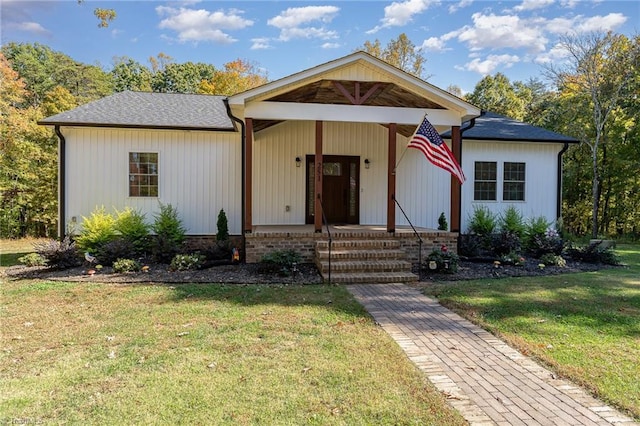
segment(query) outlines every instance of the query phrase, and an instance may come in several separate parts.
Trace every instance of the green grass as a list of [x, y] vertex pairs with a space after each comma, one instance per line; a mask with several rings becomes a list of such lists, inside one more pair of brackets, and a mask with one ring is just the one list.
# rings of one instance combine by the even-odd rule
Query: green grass
[[0, 241], [0, 268], [12, 266], [20, 264], [18, 259], [26, 254], [33, 252], [33, 246], [34, 244], [43, 240], [31, 238], [12, 240], [2, 239]]
[[585, 386], [599, 397], [640, 419], [640, 245], [619, 245], [616, 251], [627, 266], [587, 273], [567, 274], [554, 276], [468, 281], [453, 283], [437, 283], [424, 288], [425, 294], [436, 298], [443, 304], [483, 327], [500, 336], [523, 352], [540, 360], [561, 375]]
[[0, 419], [28, 419], [34, 422], [84, 424], [345, 424], [436, 424], [465, 424], [462, 418], [446, 404], [445, 398], [432, 387], [392, 339], [381, 330], [342, 286], [234, 285], [139, 285], [131, 286], [25, 280], [0, 283], [2, 333], [0, 337]]

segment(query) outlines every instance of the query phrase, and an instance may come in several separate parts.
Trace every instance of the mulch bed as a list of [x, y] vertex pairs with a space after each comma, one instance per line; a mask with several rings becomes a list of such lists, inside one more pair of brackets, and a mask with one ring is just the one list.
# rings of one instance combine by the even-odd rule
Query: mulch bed
[[[126, 273], [114, 273], [111, 267], [105, 267], [92, 275], [87, 275], [87, 266], [61, 270], [53, 270], [42, 267], [13, 266], [5, 269], [4, 274], [8, 279], [37, 279], [76, 282], [117, 283], [239, 283], [251, 284], [255, 283], [272, 284], [320, 284], [322, 280], [314, 264], [299, 264], [296, 271], [288, 276], [267, 272], [261, 264], [244, 264], [222, 265], [194, 271], [168, 271], [168, 265], [151, 263], [148, 272]], [[607, 265], [567, 261], [567, 266], [563, 268], [552, 266], [540, 268], [537, 260], [527, 260], [523, 266], [503, 265], [496, 266], [491, 262], [480, 262], [460, 261], [457, 273], [451, 274], [423, 271], [421, 281], [454, 281], [487, 278], [497, 278], [527, 276], [542, 276], [576, 272], [593, 271], [612, 267]], [[413, 272], [418, 274], [417, 265]]]

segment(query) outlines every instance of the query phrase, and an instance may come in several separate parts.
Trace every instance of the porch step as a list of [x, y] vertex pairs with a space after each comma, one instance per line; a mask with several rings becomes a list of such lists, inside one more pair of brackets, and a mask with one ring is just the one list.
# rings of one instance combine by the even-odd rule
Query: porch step
[[418, 276], [409, 272], [378, 272], [356, 273], [333, 273], [332, 271], [331, 278], [332, 282], [344, 284], [351, 283], [373, 284], [394, 283], [402, 283], [418, 281]]
[[[369, 239], [357, 239], [333, 240], [331, 248], [331, 282], [346, 283], [384, 283], [417, 281], [418, 277], [411, 272], [412, 264], [406, 260], [406, 253], [401, 249], [400, 240], [373, 238]], [[329, 242], [325, 240], [316, 242], [316, 264], [323, 278], [328, 279], [329, 273]]]

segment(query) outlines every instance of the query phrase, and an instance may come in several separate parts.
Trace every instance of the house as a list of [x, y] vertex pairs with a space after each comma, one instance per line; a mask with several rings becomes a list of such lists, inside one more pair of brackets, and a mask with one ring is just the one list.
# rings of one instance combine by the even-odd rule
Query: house
[[[497, 212], [507, 203], [520, 203], [525, 214], [557, 219], [561, 155], [572, 140], [546, 131], [537, 139], [539, 129], [495, 115], [481, 116], [480, 109], [445, 91], [362, 52], [358, 52], [227, 98], [205, 95], [122, 92], [42, 120], [40, 124], [54, 126], [60, 141], [60, 228], [64, 233], [99, 206], [138, 209], [149, 217], [158, 211], [159, 202], [176, 206], [191, 237], [214, 236], [219, 209], [227, 212], [230, 234], [243, 236], [246, 260], [253, 263], [273, 248], [294, 248], [307, 260], [317, 258], [330, 233], [338, 247], [340, 240], [369, 239], [372, 247], [386, 247], [392, 239], [407, 253], [409, 261], [416, 261], [422, 252], [415, 236], [420, 235], [427, 251], [444, 243], [455, 246], [458, 232], [464, 230], [466, 215], [474, 203], [490, 204]], [[406, 148], [408, 141], [426, 113], [433, 126], [448, 137], [453, 153], [459, 158], [468, 180], [462, 187], [445, 171], [430, 164], [418, 150]], [[441, 212], [449, 218], [450, 232], [435, 230]]]

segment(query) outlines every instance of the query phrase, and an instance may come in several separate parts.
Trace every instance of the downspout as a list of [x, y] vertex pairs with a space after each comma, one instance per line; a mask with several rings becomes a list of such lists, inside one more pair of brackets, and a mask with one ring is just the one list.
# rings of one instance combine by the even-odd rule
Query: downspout
[[64, 239], [66, 232], [66, 139], [60, 130], [60, 126], [56, 125], [54, 128], [55, 134], [59, 137], [58, 154], [58, 230], [58, 237], [61, 241]]
[[246, 261], [246, 251], [245, 228], [245, 200], [246, 196], [245, 185], [245, 161], [246, 163], [245, 143], [246, 133], [244, 121], [233, 115], [230, 107], [228, 98], [224, 98], [223, 100], [229, 118], [240, 125], [241, 129], [241, 223], [242, 245], [242, 250], [245, 256], [245, 263]]
[[562, 158], [563, 154], [567, 151], [569, 147], [569, 143], [565, 142], [562, 150], [558, 153], [557, 172], [557, 196], [556, 217], [556, 221], [561, 218], [562, 208]]

